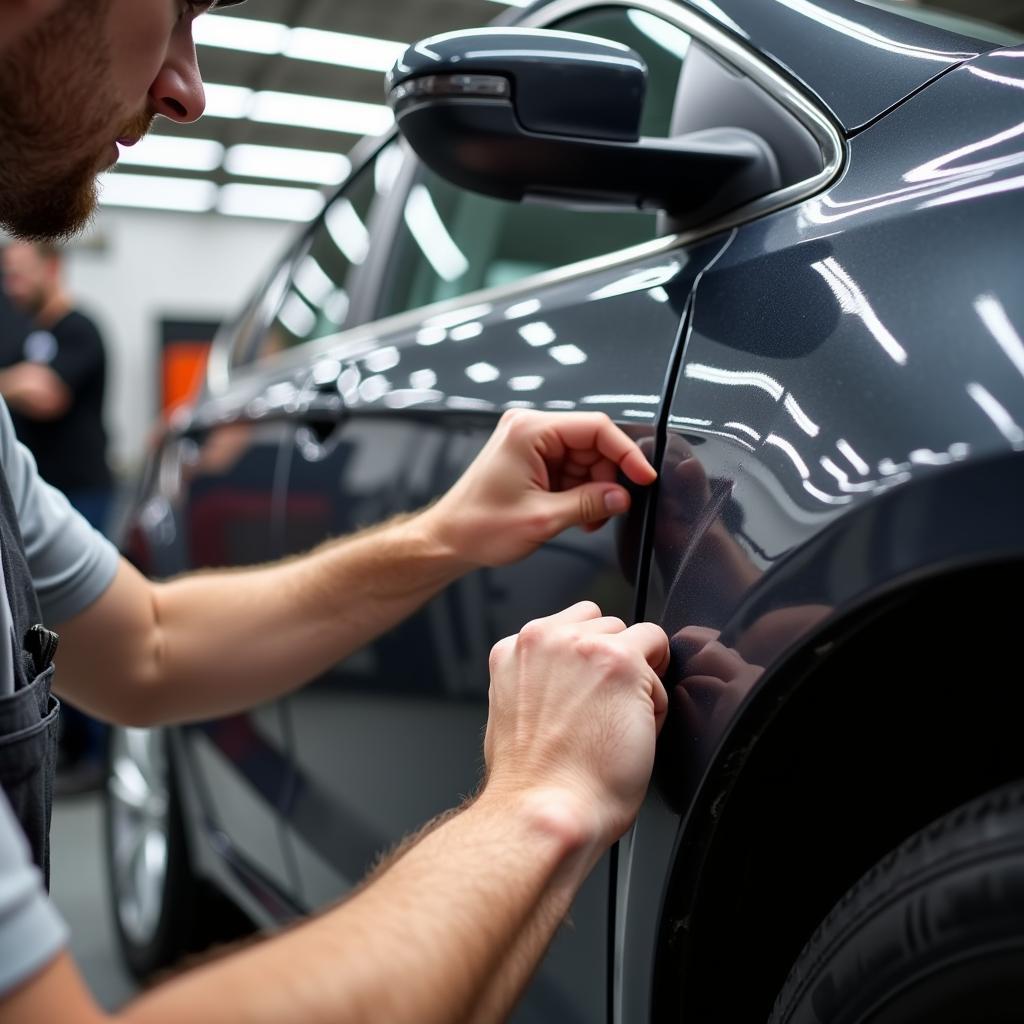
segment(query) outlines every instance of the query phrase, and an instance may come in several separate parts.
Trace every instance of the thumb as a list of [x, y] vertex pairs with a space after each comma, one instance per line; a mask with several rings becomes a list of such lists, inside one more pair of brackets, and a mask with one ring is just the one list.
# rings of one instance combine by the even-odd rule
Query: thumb
[[630, 496], [624, 487], [608, 483], [590, 482], [565, 491], [552, 493], [546, 497], [553, 509], [554, 525], [559, 532], [573, 526], [597, 526], [604, 523], [610, 516], [626, 513], [630, 506]]

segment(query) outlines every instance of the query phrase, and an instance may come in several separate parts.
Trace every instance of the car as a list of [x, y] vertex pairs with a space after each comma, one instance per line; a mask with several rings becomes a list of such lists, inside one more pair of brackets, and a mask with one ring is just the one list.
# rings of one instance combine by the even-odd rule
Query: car
[[489, 647], [527, 622], [585, 598], [626, 619], [659, 621], [672, 639], [669, 718], [659, 742], [653, 784], [636, 823], [589, 878], [513, 1019], [568, 1022], [970, 1022], [1017, 1019], [1024, 976], [1024, 765], [1019, 628], [1024, 508], [1024, 47], [1009, 27], [985, 24], [925, 6], [839, 0], [551, 0], [506, 12], [489, 28], [445, 35], [411, 48], [387, 80], [396, 129], [358, 147], [351, 175], [215, 343], [201, 396], [166, 432], [148, 467], [125, 534], [124, 551], [152, 577], [277, 559], [432, 501], [464, 471], [506, 409], [602, 410], [641, 444], [661, 474], [625, 518], [596, 533], [568, 532], [518, 565], [470, 573], [396, 628], [304, 689], [242, 715], [162, 729], [117, 729], [112, 745], [108, 825], [114, 914], [128, 963], [145, 975], [223, 930], [235, 907], [257, 928], [273, 929], [342, 897], [400, 837], [471, 792], [479, 781]]

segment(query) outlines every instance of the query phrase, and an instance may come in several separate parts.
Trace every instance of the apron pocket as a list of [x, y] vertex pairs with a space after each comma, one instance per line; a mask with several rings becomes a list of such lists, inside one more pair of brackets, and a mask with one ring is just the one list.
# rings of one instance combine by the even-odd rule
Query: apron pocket
[[54, 670], [52, 665], [36, 677], [30, 685], [0, 700], [0, 783], [29, 841], [35, 861], [49, 883], [49, 835], [53, 780], [56, 762], [60, 702], [49, 692]]

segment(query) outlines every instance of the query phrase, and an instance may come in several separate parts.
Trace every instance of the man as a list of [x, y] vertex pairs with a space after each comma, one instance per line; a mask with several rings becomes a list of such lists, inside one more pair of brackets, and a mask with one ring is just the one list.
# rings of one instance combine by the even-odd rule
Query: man
[[103, 407], [106, 381], [106, 357], [99, 331], [91, 319], [76, 308], [62, 281], [62, 251], [53, 244], [14, 242], [3, 251], [3, 289], [13, 305], [31, 318], [33, 328], [24, 340], [11, 364], [0, 372], [0, 392], [11, 411], [17, 435], [35, 457], [40, 475], [64, 493], [95, 529], [105, 532], [112, 494], [112, 479], [106, 458], [106, 433], [103, 421]]
[[[62, 253], [53, 243], [14, 243], [3, 249], [3, 289], [13, 306], [29, 317], [33, 328], [25, 338], [10, 338], [17, 344], [3, 353], [5, 368], [0, 371], [0, 393], [10, 409], [17, 437], [35, 457], [41, 477], [60, 490], [95, 529], [106, 533], [113, 495], [113, 482], [106, 458], [107, 439], [103, 419], [106, 367], [105, 350], [97, 327], [84, 313], [76, 310], [62, 280]], [[63, 710], [60, 733], [58, 773], [55, 788], [58, 793], [82, 792], [100, 786], [104, 775], [104, 726], [67, 703]]]
[[[0, 777], [41, 862], [45, 863], [45, 806], [31, 780], [46, 775], [43, 753], [35, 776], [25, 776], [29, 751], [10, 761], [11, 747], [46, 730], [54, 712], [47, 698], [53, 641], [41, 621], [60, 624], [60, 690], [99, 714], [122, 722], [146, 724], [228, 713], [295, 688], [396, 622], [464, 571], [519, 559], [569, 525], [595, 527], [628, 508], [629, 494], [614, 482], [618, 469], [640, 485], [656, 474], [633, 443], [601, 415], [559, 416], [518, 412], [506, 416], [466, 475], [433, 507], [278, 566], [150, 584], [119, 558], [36, 476], [29, 456], [12, 441], [8, 417], [0, 417], [0, 542], [10, 628], [0, 628], [1, 671], [0, 728], [8, 700], [37, 715], [36, 731], [0, 738]], [[491, 707], [484, 748], [488, 779], [475, 800], [427, 829], [344, 905], [277, 937], [158, 988], [123, 1011], [128, 1021], [340, 1021], [436, 1022], [502, 1020], [514, 1003], [586, 874], [633, 819], [649, 780], [656, 736], [668, 703], [659, 678], [668, 661], [667, 637], [656, 625], [628, 627], [586, 602], [533, 624], [496, 645], [491, 655]], [[0, 56], [0, 221], [24, 237], [60, 236], [86, 219], [94, 201], [93, 176], [115, 158], [114, 140], [137, 140], [156, 113], [189, 122], [202, 113], [203, 97], [191, 34], [192, 20], [212, 5], [181, 0], [67, 0], [33, 25], [25, 11], [43, 0], [0, 0], [8, 46]], [[102, 1019], [63, 948], [64, 933], [12, 824], [12, 808], [0, 799], [0, 1016], [6, 1024], [41, 1021], [90, 1022]]]

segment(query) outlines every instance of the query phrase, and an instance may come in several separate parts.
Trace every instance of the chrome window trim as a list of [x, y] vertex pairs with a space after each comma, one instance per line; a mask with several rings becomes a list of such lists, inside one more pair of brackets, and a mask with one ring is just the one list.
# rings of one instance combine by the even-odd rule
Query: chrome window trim
[[837, 124], [780, 72], [753, 51], [680, 0], [556, 0], [514, 22], [517, 26], [542, 28], [579, 12], [617, 6], [648, 12], [677, 26], [764, 89], [809, 130], [821, 150], [824, 166], [818, 174], [753, 201], [701, 227], [545, 271], [502, 286], [477, 291], [410, 310], [311, 341], [267, 359], [237, 369], [229, 375], [208, 376], [209, 394], [221, 395], [233, 380], [241, 380], [268, 369], [280, 371], [329, 353], [352, 359], [373, 349], [379, 337], [417, 328], [423, 320], [468, 306], [498, 304], [522, 295], [679, 248], [812, 197], [834, 181], [842, 169], [845, 152], [844, 138]]

